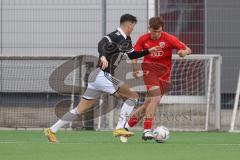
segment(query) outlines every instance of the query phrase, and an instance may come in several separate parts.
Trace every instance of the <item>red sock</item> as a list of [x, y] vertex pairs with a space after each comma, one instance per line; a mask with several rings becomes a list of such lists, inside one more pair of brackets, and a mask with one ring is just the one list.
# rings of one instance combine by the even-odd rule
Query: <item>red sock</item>
[[144, 129], [152, 129], [153, 122], [153, 118], [146, 118], [144, 122]]
[[130, 127], [134, 127], [139, 121], [135, 115], [131, 116], [132, 117], [128, 120], [128, 124]]

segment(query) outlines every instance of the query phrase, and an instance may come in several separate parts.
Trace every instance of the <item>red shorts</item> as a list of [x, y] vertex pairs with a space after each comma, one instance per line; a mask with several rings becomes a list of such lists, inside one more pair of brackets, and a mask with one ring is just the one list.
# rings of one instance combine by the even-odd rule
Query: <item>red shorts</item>
[[146, 63], [142, 63], [142, 69], [144, 73], [143, 78], [144, 81], [146, 86], [147, 90], [149, 90], [153, 87], [156, 86], [160, 88], [161, 95], [163, 95], [168, 91], [170, 84], [170, 69], [163, 65], [158, 63], [148, 63], [144, 62]]

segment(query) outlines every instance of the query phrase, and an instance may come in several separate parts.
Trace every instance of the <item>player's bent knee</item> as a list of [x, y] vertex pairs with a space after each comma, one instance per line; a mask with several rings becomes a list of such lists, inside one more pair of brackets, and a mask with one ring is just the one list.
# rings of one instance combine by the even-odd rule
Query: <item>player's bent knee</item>
[[138, 93], [136, 92], [132, 92], [131, 97], [130, 98], [134, 99], [138, 99], [139, 97]]
[[159, 104], [161, 99], [161, 97], [159, 96], [155, 97], [152, 97], [151, 99], [151, 103], [155, 104]]
[[161, 96], [161, 91], [159, 87], [154, 86], [148, 91], [148, 95], [150, 98], [155, 97]]

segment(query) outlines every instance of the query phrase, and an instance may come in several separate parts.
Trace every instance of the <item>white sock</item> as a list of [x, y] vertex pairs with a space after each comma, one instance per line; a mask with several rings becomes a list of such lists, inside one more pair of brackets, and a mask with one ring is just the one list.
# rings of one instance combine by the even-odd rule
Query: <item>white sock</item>
[[55, 133], [56, 133], [58, 129], [69, 123], [69, 121], [64, 121], [60, 119], [55, 123], [55, 124], [50, 127], [50, 130]]
[[123, 128], [124, 128], [124, 124], [127, 122], [128, 118], [133, 110], [134, 106], [131, 106], [126, 103], [124, 103], [121, 109], [121, 110], [117, 126], [116, 125], [116, 129]]
[[77, 108], [77, 107], [73, 109], [65, 114], [62, 118], [63, 119], [59, 119], [55, 124], [50, 127], [50, 130], [55, 133], [62, 127], [67, 124], [74, 120], [75, 120], [76, 117], [74, 115], [78, 116], [77, 115], [79, 114]]
[[128, 123], [129, 122], [125, 123], [124, 129], [125, 128], [129, 130], [131, 128]]

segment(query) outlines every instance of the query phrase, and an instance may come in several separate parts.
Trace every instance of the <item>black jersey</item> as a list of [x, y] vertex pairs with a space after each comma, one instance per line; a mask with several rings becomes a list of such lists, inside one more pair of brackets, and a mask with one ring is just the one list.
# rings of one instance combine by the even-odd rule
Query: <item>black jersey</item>
[[[148, 50], [137, 52], [134, 51], [132, 44], [131, 38], [128, 36], [123, 35], [123, 33], [121, 33], [121, 29], [117, 29], [106, 36], [105, 35], [99, 43], [98, 42], [99, 61], [101, 56], [105, 56], [108, 62], [108, 67], [103, 70], [105, 72], [107, 72], [111, 74], [114, 74], [114, 70], [117, 68], [125, 53], [130, 59], [134, 59], [139, 58], [148, 54], [149, 53]], [[101, 67], [99, 63], [97, 67]]]

